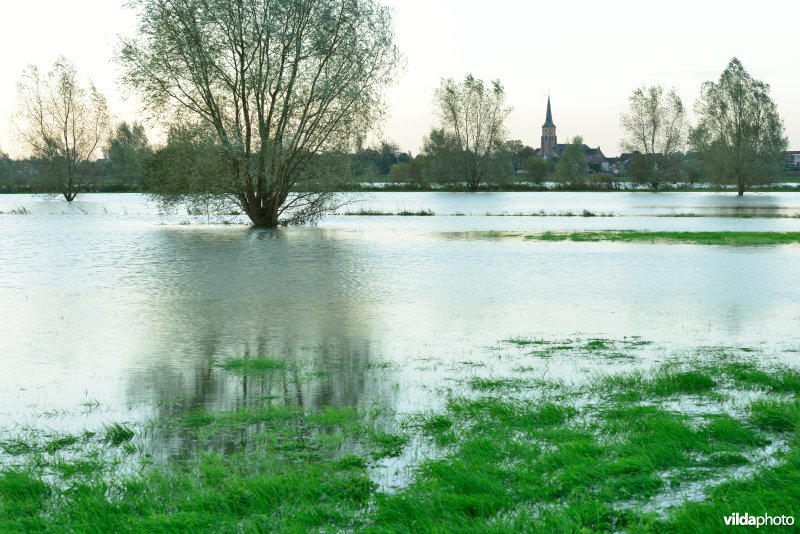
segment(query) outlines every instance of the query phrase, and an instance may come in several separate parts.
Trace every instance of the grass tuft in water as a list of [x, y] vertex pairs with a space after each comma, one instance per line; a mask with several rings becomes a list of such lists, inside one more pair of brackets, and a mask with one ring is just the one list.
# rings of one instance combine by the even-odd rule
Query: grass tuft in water
[[759, 399], [750, 404], [749, 409], [750, 413], [750, 417], [754, 424], [760, 428], [780, 432], [797, 432], [800, 428], [800, 400], [796, 399]]
[[228, 371], [244, 374], [251, 374], [266, 373], [279, 370], [284, 370], [290, 367], [289, 362], [285, 360], [265, 357], [245, 357], [243, 358], [233, 358], [224, 360], [218, 363], [218, 366]]
[[619, 231], [604, 230], [602, 231], [547, 232], [539, 234], [530, 234], [525, 236], [525, 240], [550, 241], [565, 241], [588, 242], [606, 241], [621, 242], [666, 242], [711, 245], [728, 245], [743, 246], [776, 245], [800, 243], [800, 232], [667, 232], [623, 230]]
[[114, 423], [105, 427], [104, 431], [103, 442], [114, 446], [118, 446], [133, 439], [134, 435], [134, 431], [130, 428], [120, 423]]
[[74, 445], [78, 442], [77, 438], [73, 436], [65, 436], [52, 440], [45, 445], [44, 450], [49, 453], [53, 454], [63, 449], [70, 447]]

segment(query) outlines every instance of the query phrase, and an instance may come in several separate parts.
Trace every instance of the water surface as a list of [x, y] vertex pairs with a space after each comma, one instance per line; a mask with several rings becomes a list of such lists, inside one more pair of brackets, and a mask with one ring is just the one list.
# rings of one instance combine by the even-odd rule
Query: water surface
[[[435, 217], [330, 216], [316, 226], [257, 231], [239, 223], [242, 218], [226, 217], [231, 225], [205, 225], [205, 217], [179, 213], [163, 216], [142, 195], [82, 195], [73, 205], [24, 195], [0, 195], [0, 340], [0, 428], [40, 425], [56, 430], [182, 414], [199, 407], [213, 411], [268, 397], [306, 406], [379, 406], [404, 413], [429, 406], [434, 388], [458, 378], [455, 363], [473, 362], [478, 372], [492, 372], [511, 348], [501, 340], [522, 336], [552, 339], [640, 336], [655, 343], [645, 357], [656, 361], [671, 350], [702, 345], [751, 346], [795, 358], [800, 344], [800, 246], [732, 247], [671, 244], [536, 242], [471, 237], [467, 232], [599, 229], [800, 231], [800, 193], [736, 195], [713, 193], [388, 193], [372, 194], [341, 210], [434, 211]], [[230, 376], [214, 365], [218, 359], [245, 355], [265, 355], [299, 361], [320, 378], [309, 382], [285, 372], [257, 382]], [[608, 361], [561, 361], [556, 358], [543, 364], [542, 373], [570, 377], [579, 370], [608, 369]], [[526, 216], [537, 212], [578, 214], [585, 210], [613, 217]], [[7, 214], [24, 206], [28, 215]], [[703, 217], [663, 217], [677, 214], [695, 214]]]

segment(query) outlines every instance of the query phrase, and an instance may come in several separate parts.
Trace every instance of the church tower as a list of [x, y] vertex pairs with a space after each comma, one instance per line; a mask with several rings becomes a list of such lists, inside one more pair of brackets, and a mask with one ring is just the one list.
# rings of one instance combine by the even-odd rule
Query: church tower
[[541, 156], [545, 159], [552, 159], [556, 157], [556, 148], [557, 144], [556, 127], [553, 122], [551, 108], [550, 99], [548, 95], [546, 118], [544, 125], [542, 126], [541, 149]]

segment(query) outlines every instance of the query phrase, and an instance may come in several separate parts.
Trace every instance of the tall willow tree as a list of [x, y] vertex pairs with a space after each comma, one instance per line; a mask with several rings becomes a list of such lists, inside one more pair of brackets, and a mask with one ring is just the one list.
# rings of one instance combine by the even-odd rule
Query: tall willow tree
[[690, 141], [693, 149], [704, 164], [705, 168], [721, 180], [728, 180], [736, 184], [739, 197], [743, 195], [748, 185], [773, 178], [781, 170], [788, 141], [785, 136], [783, 122], [769, 93], [769, 85], [754, 79], [747, 73], [739, 60], [733, 57], [717, 83], [709, 81], [703, 84], [701, 95], [695, 106], [700, 123], [690, 132]]
[[31, 150], [33, 156], [41, 162], [45, 185], [50, 191], [62, 194], [70, 203], [85, 186], [86, 164], [93, 158], [108, 134], [110, 120], [106, 100], [91, 83], [82, 86], [73, 64], [62, 57], [56, 62], [51, 70], [44, 75], [34, 64], [28, 67], [18, 85], [18, 109], [15, 121], [22, 139]]
[[382, 115], [381, 95], [399, 65], [399, 53], [395, 45], [390, 11], [373, 0], [132, 0], [139, 15], [138, 36], [124, 43], [119, 57], [126, 70], [125, 81], [140, 94], [147, 108], [162, 115], [179, 116], [211, 131], [224, 162], [224, 172], [216, 176], [218, 194], [240, 206], [256, 226], [273, 227], [282, 222], [299, 223], [317, 218], [329, 208], [335, 195], [330, 189], [334, 180], [318, 163], [324, 154], [346, 151], [353, 139], [364, 134]]
[[686, 143], [688, 126], [686, 118], [686, 111], [680, 98], [673, 89], [666, 93], [661, 85], [637, 88], [629, 99], [629, 109], [621, 115], [621, 125], [625, 134], [620, 144], [625, 151], [639, 152], [645, 159], [639, 159], [640, 177], [649, 181], [653, 189], [657, 189], [662, 180], [677, 177], [681, 154]]
[[440, 129], [432, 131], [431, 140], [436, 135], [442, 135], [448, 142], [456, 147], [455, 157], [451, 158], [453, 169], [463, 180], [470, 192], [478, 189], [482, 181], [498, 167], [498, 156], [502, 153], [506, 130], [503, 123], [511, 111], [505, 104], [505, 91], [499, 80], [494, 80], [487, 84], [468, 73], [460, 84], [451, 79], [443, 80], [434, 95], [436, 109], [440, 122]]

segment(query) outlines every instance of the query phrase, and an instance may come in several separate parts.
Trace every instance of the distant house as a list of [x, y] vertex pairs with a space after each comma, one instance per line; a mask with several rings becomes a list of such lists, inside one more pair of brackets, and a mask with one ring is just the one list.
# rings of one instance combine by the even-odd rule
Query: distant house
[[[556, 127], [553, 121], [550, 98], [548, 97], [545, 122], [542, 127], [541, 146], [534, 153], [544, 159], [559, 160], [564, 150], [567, 145], [557, 143]], [[591, 166], [600, 168], [602, 172], [612, 172], [612, 164], [601, 151], [600, 147], [592, 148], [585, 144], [583, 144], [584, 153], [587, 163]]]
[[[585, 144], [583, 144], [584, 155], [588, 164], [601, 164], [608, 163], [608, 158], [605, 157], [599, 146], [596, 148], [592, 148]], [[569, 145], [565, 144], [557, 144], [555, 150], [557, 158], [560, 158], [564, 150]]]
[[800, 168], [800, 151], [787, 151], [785, 154], [786, 162], [786, 166], [790, 168]]

